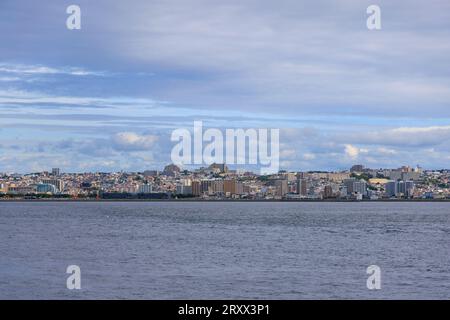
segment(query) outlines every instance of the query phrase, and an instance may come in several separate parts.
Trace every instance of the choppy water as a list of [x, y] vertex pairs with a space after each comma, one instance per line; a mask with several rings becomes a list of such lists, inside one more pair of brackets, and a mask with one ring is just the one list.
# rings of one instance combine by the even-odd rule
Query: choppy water
[[[270, 299], [351, 298], [374, 299], [385, 298], [415, 299], [450, 298], [450, 203], [254, 203], [155, 202], [151, 203], [120, 202], [72, 203], [0, 203], [0, 298], [55, 299], [131, 298], [144, 299], [248, 299], [259, 298]], [[65, 270], [69, 264], [81, 267], [81, 291], [67, 290]], [[366, 268], [374, 263], [382, 269], [381, 290], [368, 290]]]

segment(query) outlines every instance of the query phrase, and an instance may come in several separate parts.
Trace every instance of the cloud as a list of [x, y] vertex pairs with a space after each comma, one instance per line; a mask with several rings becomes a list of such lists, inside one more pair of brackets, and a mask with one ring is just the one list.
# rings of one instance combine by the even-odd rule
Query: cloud
[[377, 130], [366, 132], [360, 132], [357, 134], [348, 134], [344, 133], [337, 137], [337, 141], [345, 141], [369, 145], [378, 145], [404, 147], [429, 147], [439, 145], [450, 141], [450, 126], [431, 126], [427, 127], [402, 127]]
[[127, 97], [100, 97], [78, 96], [53, 95], [42, 92], [11, 89], [4, 90], [0, 89], [0, 104], [36, 105], [36, 106], [53, 104], [58, 105], [73, 105], [91, 107], [126, 107], [132, 105], [148, 106], [149, 107], [154, 106], [158, 103], [162, 104], [165, 102], [158, 102], [151, 99]]
[[[157, 94], [159, 100], [170, 100], [179, 105], [210, 110], [250, 110], [254, 112], [274, 112], [292, 116], [361, 114], [368, 118], [378, 116], [419, 118], [433, 113], [450, 118], [449, 95], [450, 44], [447, 40], [450, 34], [450, 3], [444, 0], [421, 1], [413, 0], [407, 8], [400, 3], [384, 0], [377, 3], [382, 9], [383, 29], [379, 32], [369, 32], [365, 26], [367, 1], [347, 1], [338, 5], [331, 0], [309, 1], [288, 0], [279, 5], [271, 1], [243, 1], [231, 0], [226, 2], [198, 0], [134, 1], [132, 7], [121, 1], [90, 1], [80, 0], [78, 4], [90, 15], [86, 19], [90, 32], [67, 34], [67, 30], [60, 28], [60, 4], [48, 2], [34, 6], [22, 1], [7, 1], [0, 15], [0, 29], [7, 30], [13, 18], [27, 21], [14, 32], [15, 42], [11, 41], [8, 33], [0, 34], [0, 42], [10, 44], [0, 55], [9, 58], [18, 56], [26, 61], [38, 60], [29, 71], [50, 72], [63, 72], [76, 74], [78, 70], [45, 66], [41, 60], [48, 59], [49, 46], [59, 53], [51, 56], [56, 65], [63, 65], [65, 60], [81, 65], [89, 63], [97, 68], [111, 72], [134, 71], [153, 74], [151, 81], [143, 83], [123, 81], [128, 84], [111, 86], [111, 82], [103, 83], [102, 90], [88, 84], [84, 89], [90, 91], [126, 90]], [[27, 5], [28, 11], [20, 10], [22, 5]], [[420, 13], [420, 19], [410, 19]]]
[[132, 132], [121, 132], [116, 134], [113, 138], [113, 145], [116, 150], [131, 151], [148, 150], [153, 147], [155, 143], [158, 139], [158, 137], [154, 135], [140, 135], [136, 133]]
[[3, 82], [12, 82], [19, 81], [22, 79], [18, 77], [0, 77], [0, 81]]
[[30, 75], [58, 75], [87, 76], [104, 76], [108, 74], [103, 71], [93, 71], [87, 70], [83, 68], [77, 67], [62, 67], [58, 68], [41, 65], [28, 65], [20, 64], [0, 63], [0, 72], [3, 73], [23, 75], [27, 76]]
[[359, 156], [360, 151], [357, 147], [347, 144], [349, 145], [345, 145], [345, 154], [350, 157], [350, 158], [355, 159]]

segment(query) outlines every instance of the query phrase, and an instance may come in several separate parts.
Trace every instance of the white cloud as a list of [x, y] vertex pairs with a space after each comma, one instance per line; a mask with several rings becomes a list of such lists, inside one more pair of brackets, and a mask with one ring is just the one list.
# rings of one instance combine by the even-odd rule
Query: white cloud
[[62, 67], [58, 68], [41, 65], [10, 64], [8, 63], [0, 63], [0, 72], [12, 74], [27, 75], [50, 75], [61, 74], [77, 76], [104, 76], [108, 73], [97, 71], [92, 71], [77, 67]]
[[122, 132], [117, 134], [112, 138], [114, 147], [119, 150], [135, 151], [144, 150], [148, 150], [152, 148], [158, 139], [158, 137], [154, 135], [140, 135], [136, 133], [132, 132]]
[[20, 104], [24, 105], [43, 104], [77, 105], [82, 106], [102, 107], [127, 106], [135, 106], [137, 105], [152, 106], [156, 105], [156, 101], [150, 99], [126, 97], [98, 97], [51, 95], [42, 92], [34, 91], [29, 91], [13, 89], [1, 90], [0, 88], [0, 104]]
[[306, 153], [302, 155], [303, 159], [308, 161], [316, 159], [316, 156], [314, 154], [310, 153]]
[[336, 137], [338, 141], [359, 143], [369, 145], [378, 145], [404, 147], [414, 147], [435, 146], [450, 141], [450, 126], [430, 126], [428, 127], [402, 127], [376, 130], [367, 132], [363, 132], [348, 134], [342, 134]]
[[359, 156], [360, 150], [360, 149], [356, 147], [349, 144], [348, 144], [346, 145], [345, 146], [345, 154], [350, 157], [350, 158], [355, 159]]

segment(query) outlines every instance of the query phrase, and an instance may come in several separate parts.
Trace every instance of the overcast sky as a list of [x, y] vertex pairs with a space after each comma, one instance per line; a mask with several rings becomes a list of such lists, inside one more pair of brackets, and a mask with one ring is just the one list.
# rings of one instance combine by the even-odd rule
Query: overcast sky
[[[377, 168], [419, 164], [426, 168], [450, 168], [450, 0], [376, 1], [355, 0], [339, 1], [192, 0], [130, 1], [107, 0], [85, 1], [42, 0], [38, 1], [0, 0], [0, 172], [28, 172], [60, 167], [65, 171], [102, 171], [158, 169], [170, 162], [170, 132], [176, 128], [192, 128], [194, 120], [202, 120], [206, 126], [221, 128], [280, 128], [281, 168], [291, 170], [341, 170], [358, 163]], [[371, 3], [381, 6], [382, 29], [369, 31], [366, 26], [366, 9]], [[81, 6], [81, 30], [68, 30], [66, 9], [71, 3]]]

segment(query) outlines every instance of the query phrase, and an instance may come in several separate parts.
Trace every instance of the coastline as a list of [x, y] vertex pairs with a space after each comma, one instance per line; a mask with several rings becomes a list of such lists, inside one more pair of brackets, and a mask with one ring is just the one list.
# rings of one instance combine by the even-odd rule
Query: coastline
[[282, 199], [259, 199], [261, 200], [253, 199], [212, 199], [208, 200], [200, 199], [58, 199], [0, 199], [0, 203], [15, 202], [206, 202], [204, 203], [213, 202], [260, 202], [264, 203], [271, 202], [281, 202], [285, 203], [296, 202], [294, 203], [300, 202], [311, 203], [320, 202], [339, 203], [337, 202], [350, 203], [352, 202], [357, 203], [363, 202], [367, 203], [388, 202], [394, 203], [399, 202], [450, 202], [450, 199], [379, 199], [375, 200], [365, 199], [361, 200], [347, 199], [294, 199], [290, 200]]

